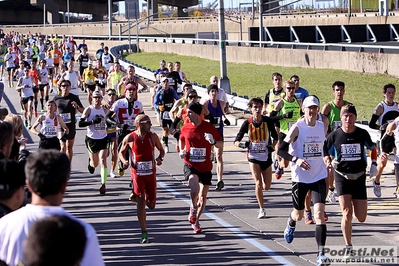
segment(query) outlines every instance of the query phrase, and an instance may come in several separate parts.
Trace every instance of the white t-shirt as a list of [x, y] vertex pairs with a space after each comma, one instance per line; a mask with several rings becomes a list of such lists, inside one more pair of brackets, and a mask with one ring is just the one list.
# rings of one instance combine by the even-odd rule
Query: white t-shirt
[[[217, 99], [220, 101], [222, 101], [226, 103], [228, 102], [228, 99], [225, 91], [221, 88], [219, 88], [218, 91], [218, 95]], [[206, 90], [205, 92], [202, 96], [200, 102], [202, 104], [203, 104], [210, 99], [209, 95]]]
[[23, 243], [27, 236], [30, 226], [36, 221], [42, 218], [52, 215], [64, 215], [76, 220], [85, 228], [87, 240], [84, 256], [80, 264], [82, 266], [100, 266], [105, 265], [102, 256], [97, 236], [93, 226], [85, 222], [74, 217], [59, 206], [38, 206], [29, 204], [5, 216], [0, 219], [0, 259], [6, 262], [10, 266], [15, 266], [23, 257]]

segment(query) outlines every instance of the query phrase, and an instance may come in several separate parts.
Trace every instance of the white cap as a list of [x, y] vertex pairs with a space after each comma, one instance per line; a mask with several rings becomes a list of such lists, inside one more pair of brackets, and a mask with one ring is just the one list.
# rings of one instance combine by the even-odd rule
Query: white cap
[[162, 77], [161, 80], [161, 82], [164, 82], [166, 80], [170, 80], [166, 77]]
[[93, 61], [91, 60], [89, 60], [88, 63], [88, 65], [93, 65]]
[[98, 90], [94, 90], [96, 91], [93, 91], [92, 96], [93, 98], [97, 98], [102, 97], [102, 92]]
[[311, 95], [311, 96], [306, 97], [303, 102], [302, 106], [305, 107], [315, 106], [320, 107], [320, 104], [318, 98], [315, 96]]

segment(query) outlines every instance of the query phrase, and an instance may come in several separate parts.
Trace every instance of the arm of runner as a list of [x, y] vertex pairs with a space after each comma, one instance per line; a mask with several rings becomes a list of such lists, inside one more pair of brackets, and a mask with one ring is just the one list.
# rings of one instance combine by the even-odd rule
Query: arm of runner
[[40, 132], [36, 129], [41, 123], [42, 125], [42, 121], [46, 118], [45, 117], [44, 115], [40, 115], [37, 119], [32, 126], [33, 127], [29, 130], [34, 134], [37, 135], [41, 138], [43, 137], [39, 136]]
[[87, 119], [90, 115], [91, 111], [89, 107], [87, 107], [83, 112], [80, 120], [78, 124], [80, 128], [81, 127], [86, 127], [91, 125], [95, 123], [92, 121], [87, 121]]
[[159, 155], [156, 159], [156, 161], [157, 165], [162, 165], [162, 162], [165, 155], [165, 152], [163, 147], [161, 143], [157, 134], [156, 133], [152, 133], [151, 138], [152, 136], [152, 140], [155, 146], [158, 150], [159, 151]]
[[129, 162], [125, 157], [125, 155], [127, 151], [130, 147], [129, 146], [129, 142], [131, 142], [131, 135], [129, 134], [123, 139], [122, 144], [120, 150], [118, 154], [118, 157], [119, 159], [122, 163], [125, 169], [126, 168], [129, 166]]

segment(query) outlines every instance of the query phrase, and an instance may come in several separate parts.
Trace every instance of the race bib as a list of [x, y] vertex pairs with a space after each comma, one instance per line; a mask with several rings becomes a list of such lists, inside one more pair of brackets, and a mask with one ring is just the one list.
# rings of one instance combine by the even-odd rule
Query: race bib
[[153, 174], [153, 162], [151, 161], [144, 161], [142, 162], [136, 162], [136, 172], [138, 176], [142, 176], [149, 175]]
[[53, 54], [53, 58], [55, 59], [59, 57], [58, 56], [57, 54]]
[[94, 125], [94, 130], [99, 131], [104, 131], [106, 128], [106, 124], [104, 120], [102, 120], [101, 123], [95, 124]]
[[0, 62], [4, 62], [4, 56], [0, 55]]
[[62, 118], [65, 123], [71, 123], [71, 113], [62, 113], [60, 114]]
[[354, 143], [356, 144], [342, 144], [341, 147], [341, 153], [342, 161], [353, 161], [360, 160], [361, 158], [361, 145], [358, 143]]
[[94, 84], [94, 80], [92, 79], [88, 79], [87, 82], [88, 85], [90, 85]]
[[323, 143], [321, 142], [305, 142], [303, 145], [303, 157], [307, 159], [312, 159], [321, 158], [322, 156]]
[[165, 120], [171, 120], [169, 113], [170, 112], [164, 111], [163, 114], [162, 118]]
[[103, 74], [98, 74], [98, 80], [102, 81], [103, 79]]
[[88, 67], [88, 62], [86, 61], [82, 61], [82, 62], [81, 66], [84, 67]]
[[136, 128], [134, 120], [124, 120], [124, 124], [128, 125], [128, 129], [131, 130], [135, 130]]
[[44, 135], [47, 137], [51, 137], [49, 138], [57, 136], [57, 127], [55, 126], [47, 126], [46, 125]]
[[250, 142], [249, 148], [249, 152], [252, 153], [265, 153], [267, 149], [267, 144], [264, 142]]
[[197, 148], [191, 147], [189, 153], [189, 161], [192, 162], [204, 162], [206, 158], [206, 148]]
[[214, 117], [214, 124], [213, 124], [215, 128], [219, 128], [220, 126], [220, 117]]

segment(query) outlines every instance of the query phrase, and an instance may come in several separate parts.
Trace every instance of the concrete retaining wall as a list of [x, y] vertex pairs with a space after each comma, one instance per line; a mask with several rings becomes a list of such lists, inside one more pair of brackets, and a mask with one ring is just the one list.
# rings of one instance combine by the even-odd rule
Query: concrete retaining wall
[[[395, 76], [398, 76], [399, 70], [399, 54], [384, 54], [361, 52], [322, 51], [278, 48], [265, 48], [228, 46], [226, 50], [227, 58], [227, 62], [244, 63], [252, 63], [262, 65], [270, 64], [270, 65], [291, 67], [322, 68], [346, 70], [367, 73], [383, 73]], [[146, 52], [153, 52], [174, 53], [189, 56], [193, 55], [208, 59], [219, 60], [219, 46], [215, 45], [200, 45], [164, 43], [140, 42], [140, 49]]]

